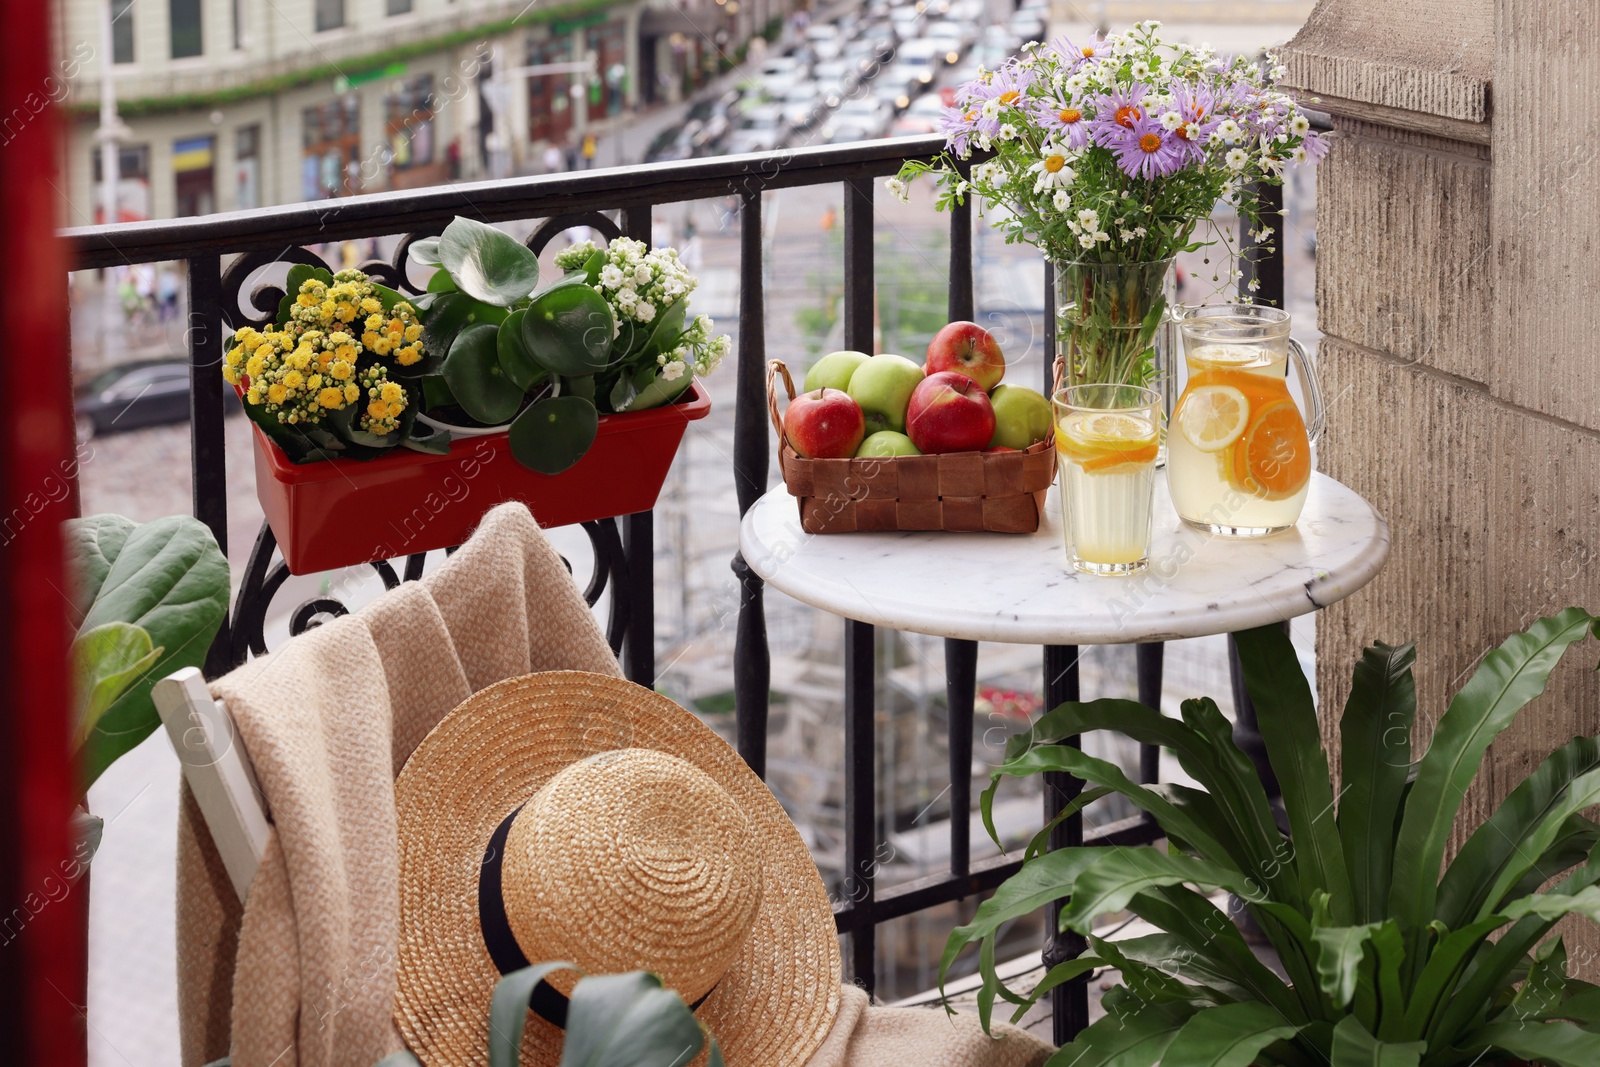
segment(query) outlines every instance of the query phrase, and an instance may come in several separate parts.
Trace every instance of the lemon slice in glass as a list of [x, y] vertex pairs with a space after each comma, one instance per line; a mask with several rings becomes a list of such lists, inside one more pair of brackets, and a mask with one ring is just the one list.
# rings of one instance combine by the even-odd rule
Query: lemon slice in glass
[[1103, 412], [1075, 414], [1063, 420], [1058, 428], [1057, 449], [1069, 459], [1079, 464], [1087, 471], [1102, 471], [1128, 464], [1141, 464], [1155, 461], [1157, 454], [1157, 429], [1149, 420], [1122, 413]]
[[1202, 452], [1217, 452], [1233, 444], [1241, 436], [1248, 422], [1249, 404], [1243, 392], [1229, 385], [1208, 385], [1198, 387], [1189, 393], [1177, 415], [1179, 428], [1189, 442]]

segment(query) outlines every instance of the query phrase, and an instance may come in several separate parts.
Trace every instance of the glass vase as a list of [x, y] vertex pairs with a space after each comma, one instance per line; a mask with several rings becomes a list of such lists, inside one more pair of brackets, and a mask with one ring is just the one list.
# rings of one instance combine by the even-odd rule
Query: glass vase
[[1176, 344], [1173, 309], [1175, 302], [1173, 259], [1143, 262], [1103, 262], [1054, 261], [1057, 353], [1061, 387], [1098, 384], [1124, 384], [1152, 389], [1160, 395], [1163, 421], [1161, 460], [1165, 461], [1165, 430], [1176, 400], [1176, 377], [1173, 364]]

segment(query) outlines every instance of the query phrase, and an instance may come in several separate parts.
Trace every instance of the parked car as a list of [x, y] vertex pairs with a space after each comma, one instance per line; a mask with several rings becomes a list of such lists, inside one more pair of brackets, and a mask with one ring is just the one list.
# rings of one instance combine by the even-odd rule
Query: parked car
[[809, 80], [794, 84], [779, 103], [784, 121], [793, 130], [806, 129], [818, 120], [827, 109], [824, 103], [824, 97], [816, 82]]
[[821, 132], [824, 139], [831, 144], [878, 138], [886, 135], [894, 113], [893, 107], [870, 96], [846, 101], [825, 121]]
[[912, 5], [900, 5], [891, 8], [889, 14], [891, 22], [900, 41], [905, 42], [920, 36], [926, 21], [922, 12]]
[[772, 104], [762, 104], [749, 109], [742, 113], [728, 136], [726, 149], [729, 154], [774, 150], [780, 146], [789, 131], [780, 107]]
[[947, 48], [941, 48], [939, 41], [919, 39], [905, 41], [898, 50], [895, 67], [907, 75], [912, 77], [924, 87], [931, 85], [944, 64]]
[[927, 93], [915, 99], [900, 116], [895, 119], [891, 127], [891, 134], [896, 137], [908, 137], [925, 136], [937, 132], [945, 111], [945, 106], [939, 93]]
[[1021, 38], [1004, 25], [992, 25], [985, 27], [978, 47], [997, 51], [1003, 58], [1018, 53], [1023, 42]]
[[1032, 41], [1043, 42], [1046, 32], [1045, 20], [1037, 12], [1026, 10], [1018, 10], [1007, 23], [1007, 29], [1024, 42]]
[[952, 65], [958, 62], [970, 43], [961, 29], [954, 24], [941, 20], [930, 25], [921, 41], [934, 45], [946, 65]]
[[834, 59], [841, 53], [844, 42], [843, 33], [835, 26], [826, 23], [810, 25], [805, 34], [806, 45], [817, 62]]
[[888, 105], [895, 112], [902, 111], [927, 89], [918, 72], [909, 70], [897, 64], [885, 70], [872, 84], [871, 97]]
[[[187, 362], [176, 360], [147, 360], [118, 365], [102, 372], [77, 392], [76, 409], [79, 437], [84, 437], [150, 426], [188, 421], [190, 414], [190, 371]], [[232, 387], [223, 386], [225, 410], [240, 411], [242, 407]]]

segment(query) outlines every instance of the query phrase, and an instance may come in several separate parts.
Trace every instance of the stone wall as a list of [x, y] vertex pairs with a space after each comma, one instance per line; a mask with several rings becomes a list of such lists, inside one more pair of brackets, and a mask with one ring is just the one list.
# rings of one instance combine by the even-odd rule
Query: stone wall
[[[1333, 113], [1338, 137], [1318, 176], [1318, 295], [1323, 385], [1332, 405], [1321, 468], [1371, 499], [1394, 528], [1394, 554], [1372, 587], [1321, 615], [1317, 650], [1325, 734], [1332, 744], [1358, 649], [1373, 639], [1416, 641], [1420, 733], [1424, 736], [1483, 655], [1513, 630], [1572, 604], [1600, 611], [1600, 131], [1600, 7], [1592, 0], [1323, 0], [1285, 53], [1291, 81]], [[1600, 653], [1591, 641], [1571, 651], [1550, 688], [1498, 741], [1459, 825], [1474, 827], [1547, 753], [1576, 734], [1600, 734]], [[1592, 925], [1577, 934], [1587, 978], [1600, 974], [1600, 933]]]

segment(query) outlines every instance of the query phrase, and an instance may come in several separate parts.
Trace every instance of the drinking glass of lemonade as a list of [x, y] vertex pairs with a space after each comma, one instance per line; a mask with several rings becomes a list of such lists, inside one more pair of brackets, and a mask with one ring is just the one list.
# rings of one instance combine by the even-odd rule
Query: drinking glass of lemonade
[[[1288, 529], [1296, 522], [1304, 506], [1312, 471], [1311, 447], [1323, 423], [1323, 404], [1314, 373], [1304, 349], [1290, 337], [1290, 315], [1280, 309], [1246, 304], [1191, 307], [1180, 314], [1179, 321], [1189, 382], [1176, 405], [1168, 435], [1168, 483], [1177, 514], [1187, 523], [1220, 536], [1259, 537]], [[1287, 387], [1287, 363], [1291, 353], [1296, 360], [1312, 415], [1310, 431]]]
[[1161, 397], [1155, 390], [1129, 385], [1093, 384], [1073, 386], [1056, 392], [1053, 401], [1056, 422], [1055, 439], [1061, 482], [1060, 497], [1068, 558], [1076, 569], [1092, 574], [1118, 575], [1135, 573], [1147, 568], [1150, 543], [1154, 481], [1159, 444]]

